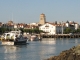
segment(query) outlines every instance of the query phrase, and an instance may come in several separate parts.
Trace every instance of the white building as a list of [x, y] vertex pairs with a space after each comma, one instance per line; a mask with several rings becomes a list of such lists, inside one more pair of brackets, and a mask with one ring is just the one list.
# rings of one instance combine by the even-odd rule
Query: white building
[[79, 24], [73, 21], [74, 22], [70, 21], [67, 21], [66, 23], [66, 27], [68, 27], [74, 30], [77, 30], [79, 28]]
[[79, 27], [79, 24], [75, 23], [75, 29], [76, 31]]
[[47, 23], [39, 27], [39, 29], [45, 32], [48, 32], [46, 33], [51, 35], [54, 34], [61, 34], [62, 33], [62, 29], [63, 29], [61, 25], [62, 24], [55, 24]]

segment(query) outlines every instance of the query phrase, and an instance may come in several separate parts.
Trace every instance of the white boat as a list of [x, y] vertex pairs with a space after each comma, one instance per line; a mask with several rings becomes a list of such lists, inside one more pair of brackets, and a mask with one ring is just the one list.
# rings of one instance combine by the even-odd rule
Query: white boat
[[22, 45], [27, 43], [27, 37], [24, 37], [21, 33], [20, 31], [10, 31], [12, 32], [4, 33], [3, 36], [3, 40], [1, 41], [2, 43], [2, 45]]
[[1, 45], [14, 45], [14, 42], [12, 41], [1, 41]]
[[35, 34], [23, 33], [23, 37], [24, 36], [28, 38], [28, 41], [41, 41], [41, 37], [36, 34]]
[[15, 40], [16, 38], [16, 36], [20, 36], [21, 35], [21, 31], [11, 31], [7, 33], [4, 33], [1, 37], [1, 39], [6, 40]]
[[39, 41], [39, 40], [38, 36], [34, 35], [31, 35], [31, 36], [30, 40], [33, 41]]

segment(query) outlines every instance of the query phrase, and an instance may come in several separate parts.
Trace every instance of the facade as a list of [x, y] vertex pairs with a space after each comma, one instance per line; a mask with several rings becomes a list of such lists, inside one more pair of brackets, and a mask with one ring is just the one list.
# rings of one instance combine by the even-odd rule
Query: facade
[[40, 20], [39, 24], [43, 25], [44, 24], [46, 23], [46, 19], [45, 14], [42, 13], [40, 16]]
[[66, 27], [69, 27], [69, 21], [66, 22]]
[[73, 22], [69, 21], [71, 22], [67, 21], [65, 26], [74, 30], [77, 30], [79, 28], [79, 24], [74, 22], [73, 20]]
[[79, 24], [75, 23], [75, 29], [76, 31], [79, 27]]
[[3, 25], [0, 27], [11, 29], [15, 28], [14, 27], [14, 25], [2, 24]]
[[52, 35], [55, 34], [61, 34], [62, 32], [62, 26], [58, 24], [56, 24], [58, 25], [54, 24], [47, 23], [39, 27], [39, 29], [47, 33], [48, 34]]
[[17, 24], [14, 24], [14, 28], [18, 28]]

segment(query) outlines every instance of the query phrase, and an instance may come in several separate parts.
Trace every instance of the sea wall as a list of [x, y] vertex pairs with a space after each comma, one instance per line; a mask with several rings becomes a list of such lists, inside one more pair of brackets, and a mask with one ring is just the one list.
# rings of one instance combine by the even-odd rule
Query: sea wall
[[52, 35], [44, 34], [43, 35], [39, 35], [43, 38], [80, 38], [80, 34], [56, 34]]

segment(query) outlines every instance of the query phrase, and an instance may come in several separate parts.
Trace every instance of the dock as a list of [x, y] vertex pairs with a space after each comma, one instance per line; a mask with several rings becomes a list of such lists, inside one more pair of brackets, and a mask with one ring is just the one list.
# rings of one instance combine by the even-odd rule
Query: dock
[[45, 34], [41, 35], [40, 36], [40, 37], [45, 38], [80, 38], [80, 34], [56, 34], [52, 35]]

